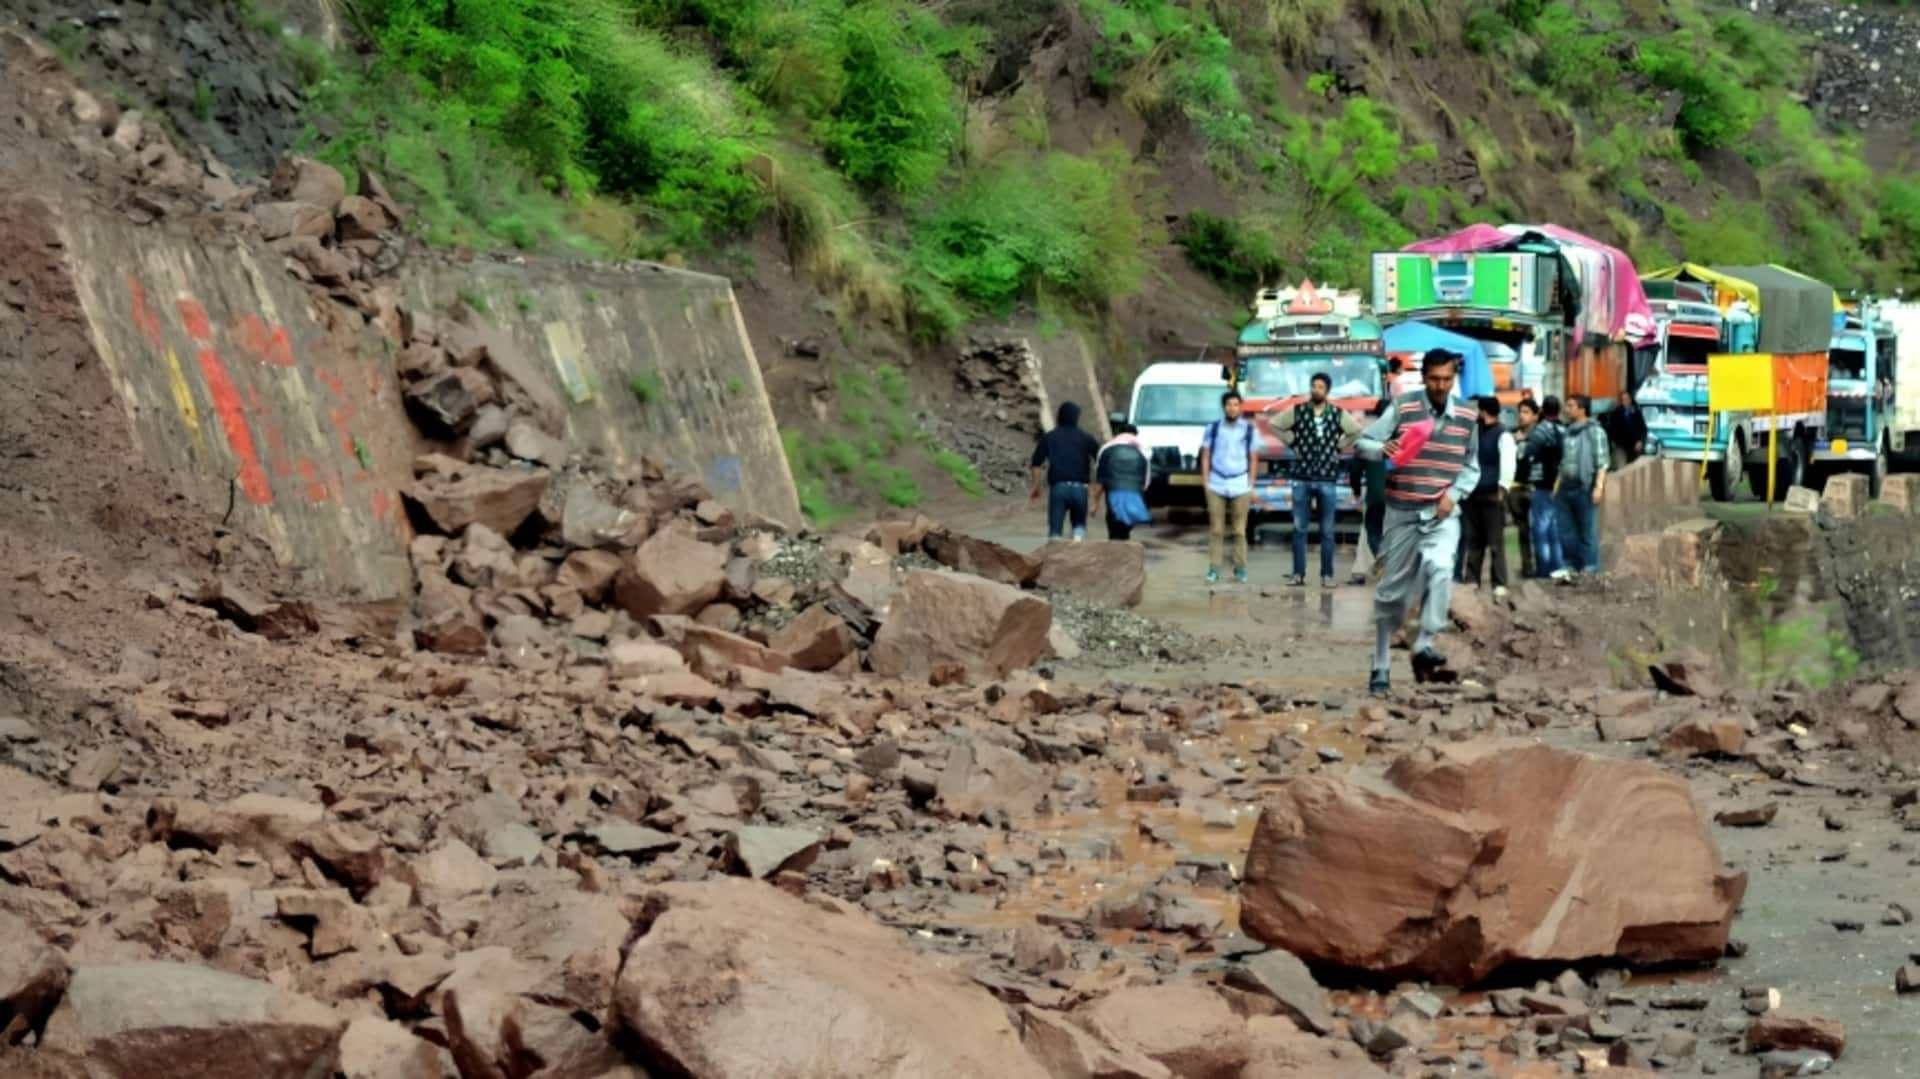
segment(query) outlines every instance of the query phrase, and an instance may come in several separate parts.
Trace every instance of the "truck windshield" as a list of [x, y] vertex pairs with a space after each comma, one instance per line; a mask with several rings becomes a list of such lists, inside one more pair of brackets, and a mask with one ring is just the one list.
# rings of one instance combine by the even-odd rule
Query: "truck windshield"
[[1830, 373], [1829, 378], [1839, 378], [1859, 380], [1866, 378], [1866, 356], [1863, 351], [1851, 349], [1834, 349], [1829, 352]]
[[1282, 357], [1256, 358], [1247, 361], [1244, 392], [1249, 397], [1280, 399], [1310, 395], [1312, 377], [1317, 373], [1326, 373], [1331, 381], [1330, 396], [1335, 398], [1378, 397], [1381, 392], [1381, 376], [1378, 358], [1367, 356], [1298, 355]]
[[1131, 421], [1137, 425], [1196, 425], [1208, 423], [1221, 415], [1221, 397], [1226, 388], [1223, 383], [1203, 385], [1151, 385], [1138, 388]]
[[1669, 370], [1677, 368], [1692, 368], [1705, 371], [1709, 355], [1722, 351], [1717, 341], [1699, 338], [1671, 336], [1667, 341], [1663, 367]]

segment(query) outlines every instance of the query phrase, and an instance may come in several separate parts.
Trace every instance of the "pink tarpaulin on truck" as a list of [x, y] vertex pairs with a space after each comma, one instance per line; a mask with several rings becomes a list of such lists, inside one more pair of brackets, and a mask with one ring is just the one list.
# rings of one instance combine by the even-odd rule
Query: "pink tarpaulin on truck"
[[1497, 227], [1478, 223], [1449, 235], [1408, 245], [1403, 251], [1431, 254], [1464, 253], [1512, 249], [1529, 242], [1545, 242], [1554, 249], [1578, 285], [1581, 305], [1574, 322], [1575, 345], [1585, 333], [1596, 333], [1610, 340], [1624, 340], [1636, 345], [1650, 344], [1657, 339], [1651, 308], [1631, 259], [1617, 248], [1556, 225], [1511, 224]]

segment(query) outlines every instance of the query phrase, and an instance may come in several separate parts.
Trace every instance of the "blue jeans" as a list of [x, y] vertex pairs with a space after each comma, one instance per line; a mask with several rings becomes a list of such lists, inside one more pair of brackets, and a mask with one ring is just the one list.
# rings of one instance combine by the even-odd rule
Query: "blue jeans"
[[1335, 550], [1335, 522], [1339, 485], [1336, 481], [1296, 481], [1291, 485], [1293, 526], [1292, 543], [1294, 576], [1304, 576], [1306, 572], [1307, 533], [1310, 502], [1317, 497], [1322, 578], [1332, 578], [1334, 574]]
[[1567, 567], [1581, 572], [1598, 573], [1600, 569], [1599, 558], [1598, 521], [1590, 490], [1577, 484], [1563, 483], [1555, 499], [1560, 518]]
[[1534, 551], [1536, 572], [1539, 577], [1547, 577], [1565, 566], [1559, 524], [1559, 515], [1551, 490], [1543, 488], [1534, 488], [1528, 506], [1528, 523]]
[[1089, 502], [1089, 487], [1084, 483], [1056, 482], [1050, 486], [1048, 504], [1048, 539], [1058, 539], [1063, 537], [1063, 528], [1070, 515], [1073, 537], [1084, 538], [1087, 526]]

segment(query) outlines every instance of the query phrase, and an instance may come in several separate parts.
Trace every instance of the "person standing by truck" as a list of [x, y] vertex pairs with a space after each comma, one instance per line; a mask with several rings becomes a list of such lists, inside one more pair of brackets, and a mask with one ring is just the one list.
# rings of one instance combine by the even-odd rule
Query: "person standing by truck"
[[1423, 355], [1421, 391], [1398, 397], [1357, 439], [1358, 453], [1369, 459], [1385, 458], [1393, 466], [1387, 475], [1387, 498], [1382, 557], [1386, 567], [1375, 595], [1376, 645], [1369, 687], [1376, 694], [1390, 691], [1390, 642], [1417, 594], [1424, 597], [1412, 662], [1416, 682], [1424, 682], [1446, 669], [1446, 660], [1434, 647], [1436, 635], [1448, 625], [1454, 560], [1461, 533], [1457, 508], [1479, 482], [1475, 411], [1451, 398], [1462, 360], [1458, 353], [1436, 348]]
[[1535, 552], [1529, 514], [1532, 489], [1530, 472], [1533, 465], [1527, 451], [1527, 440], [1539, 421], [1539, 406], [1530, 398], [1524, 398], [1518, 404], [1516, 410], [1518, 425], [1513, 434], [1516, 450], [1515, 472], [1506, 494], [1507, 509], [1517, 537], [1521, 563], [1521, 578], [1530, 579], [1537, 575]]
[[1260, 440], [1252, 422], [1242, 416], [1243, 402], [1240, 393], [1229, 390], [1221, 396], [1222, 418], [1210, 423], [1203, 438], [1200, 465], [1206, 484], [1206, 499], [1209, 515], [1209, 566], [1205, 579], [1210, 583], [1218, 581], [1228, 527], [1232, 530], [1233, 579], [1238, 582], [1247, 582], [1248, 545], [1247, 532], [1254, 468]]
[[1566, 563], [1555, 579], [1568, 582], [1574, 573], [1599, 574], [1601, 566], [1598, 533], [1598, 507], [1602, 503], [1610, 460], [1608, 435], [1591, 417], [1589, 396], [1572, 394], [1567, 401], [1568, 422], [1564, 434], [1564, 447], [1554, 494], [1566, 555]]
[[1500, 420], [1501, 405], [1496, 397], [1484, 395], [1476, 399], [1479, 427], [1476, 444], [1480, 480], [1465, 502], [1463, 523], [1466, 553], [1463, 580], [1479, 587], [1481, 572], [1490, 550], [1492, 558], [1491, 578], [1496, 599], [1507, 595], [1508, 571], [1505, 547], [1506, 493], [1513, 480], [1516, 469], [1516, 447], [1513, 439]]
[[1538, 577], [1557, 579], [1564, 575], [1565, 563], [1563, 536], [1554, 491], [1564, 450], [1564, 429], [1560, 421], [1561, 405], [1557, 397], [1547, 396], [1541, 404], [1538, 420], [1529, 432], [1521, 452], [1527, 462], [1526, 478], [1529, 489], [1529, 529], [1533, 538], [1536, 572]]
[[1322, 587], [1334, 587], [1335, 521], [1343, 470], [1341, 456], [1355, 441], [1361, 428], [1349, 413], [1328, 401], [1333, 381], [1327, 373], [1316, 373], [1310, 377], [1310, 398], [1273, 421], [1274, 436], [1293, 450], [1292, 502], [1293, 522], [1293, 572], [1288, 582], [1297, 587], [1305, 584], [1308, 517], [1317, 499]]
[[1094, 462], [1100, 447], [1092, 436], [1078, 427], [1081, 409], [1075, 402], [1065, 401], [1056, 410], [1056, 428], [1041, 435], [1031, 458], [1032, 486], [1029, 501], [1037, 503], [1041, 497], [1043, 478], [1048, 492], [1048, 540], [1061, 539], [1070, 518], [1073, 542], [1085, 539], [1089, 505], [1089, 490]]
[[1615, 407], [1598, 420], [1610, 441], [1610, 469], [1616, 471], [1634, 462], [1643, 454], [1648, 431], [1646, 420], [1638, 408], [1632, 391], [1622, 391]]
[[1099, 450], [1091, 493], [1093, 512], [1099, 512], [1104, 504], [1108, 540], [1113, 541], [1130, 540], [1132, 528], [1151, 519], [1144, 495], [1151, 482], [1151, 466], [1133, 424], [1122, 422], [1114, 426], [1114, 437]]

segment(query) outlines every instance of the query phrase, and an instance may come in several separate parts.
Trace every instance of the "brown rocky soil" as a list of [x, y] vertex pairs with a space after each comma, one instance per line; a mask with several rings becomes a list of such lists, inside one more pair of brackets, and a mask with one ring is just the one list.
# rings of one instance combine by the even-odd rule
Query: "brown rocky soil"
[[[182, 190], [160, 141], [119, 153], [73, 134], [75, 96], [47, 63], [9, 42], [0, 58], [0, 180], [0, 416], [9, 462], [0, 497], [0, 1073], [49, 1076], [635, 1077], [835, 1074], [1293, 1077], [1780, 1069], [1844, 1051], [1859, 1075], [1900, 1074], [1904, 1020], [1884, 1014], [1911, 943], [1897, 886], [1916, 807], [1913, 766], [1878, 742], [1918, 723], [1903, 675], [1822, 696], [1725, 688], [1709, 666], [1610, 669], [1607, 659], [1663, 647], [1638, 585], [1577, 594], [1525, 586], [1505, 605], [1461, 591], [1448, 644], [1467, 681], [1361, 704], [1344, 685], [1356, 638], [1282, 614], [1258, 640], [1200, 639], [1163, 689], [1125, 684], [1167, 672], [1143, 657], [1118, 674], [1058, 658], [1101, 641], [1052, 632], [1079, 590], [1124, 603], [1161, 585], [1168, 553], [1148, 543], [1124, 581], [1089, 576], [1078, 552], [1011, 550], [902, 519], [823, 542], [735, 519], [690, 481], [647, 466], [612, 475], [572, 456], [513, 352], [458, 312], [407, 311], [381, 300], [382, 220], [320, 169], [290, 164], [262, 193], [287, 212], [206, 217], [210, 170]], [[144, 473], [49, 246], [44, 201], [58, 191], [121, 212], [256, 232], [290, 220], [314, 243], [279, 243], [328, 309], [392, 332], [423, 452], [412, 485], [417, 595], [371, 607], [298, 593], [257, 547], [167, 495], [167, 477]], [[1443, 911], [1461, 947], [1430, 967], [1351, 950], [1327, 955], [1262, 913], [1273, 861], [1252, 825], [1315, 788], [1378, 790], [1386, 780], [1464, 843]], [[1396, 831], [1286, 852], [1321, 896], [1288, 903], [1309, 931], [1352, 924], [1323, 909], [1433, 892], [1429, 858]], [[1633, 980], [1632, 960], [1690, 959], [1698, 981]], [[1835, 969], [1829, 933], [1862, 933], [1876, 959]], [[1281, 598], [1247, 589], [1249, 615]], [[1486, 749], [1510, 737], [1556, 748]], [[1723, 944], [1734, 972], [1711, 975]]]

